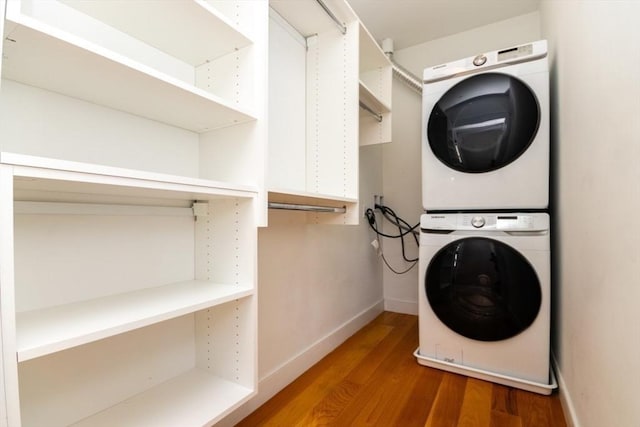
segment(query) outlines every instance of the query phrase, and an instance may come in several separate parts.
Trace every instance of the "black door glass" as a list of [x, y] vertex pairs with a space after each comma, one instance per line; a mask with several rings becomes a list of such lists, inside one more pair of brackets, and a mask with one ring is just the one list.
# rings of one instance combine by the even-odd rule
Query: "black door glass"
[[497, 73], [487, 73], [470, 77], [458, 83], [445, 93], [434, 107], [429, 117], [427, 135], [430, 147], [436, 157], [449, 167], [461, 172], [478, 173], [487, 172], [501, 168], [512, 162], [525, 152], [535, 137], [540, 122], [540, 109], [536, 98], [528, 86], [514, 77]]
[[448, 244], [437, 253], [429, 264], [425, 280], [426, 293], [429, 304], [439, 319], [452, 330], [471, 339], [485, 341], [497, 341], [506, 339], [516, 335], [528, 328], [536, 318], [541, 304], [541, 287], [534, 269], [522, 255], [508, 245], [492, 239], [475, 237], [462, 239]]

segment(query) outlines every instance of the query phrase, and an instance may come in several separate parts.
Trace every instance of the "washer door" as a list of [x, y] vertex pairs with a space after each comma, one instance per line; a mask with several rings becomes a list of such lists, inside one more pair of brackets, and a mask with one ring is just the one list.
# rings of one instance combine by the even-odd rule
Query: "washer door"
[[427, 269], [425, 277], [425, 288], [428, 301], [436, 316], [452, 330], [468, 338], [483, 341], [497, 341], [507, 339], [516, 335], [528, 328], [535, 321], [541, 305], [541, 287], [536, 273], [527, 260], [513, 248], [501, 242], [489, 238], [473, 237], [452, 242], [440, 250], [432, 259]]
[[528, 86], [513, 76], [497, 73], [487, 73], [470, 77], [460, 82], [447, 91], [436, 104], [432, 110], [428, 121], [427, 136], [430, 147], [436, 157], [447, 166], [458, 171], [472, 173], [480, 173], [492, 171], [510, 164], [525, 152], [535, 137], [540, 123], [540, 109], [536, 96]]

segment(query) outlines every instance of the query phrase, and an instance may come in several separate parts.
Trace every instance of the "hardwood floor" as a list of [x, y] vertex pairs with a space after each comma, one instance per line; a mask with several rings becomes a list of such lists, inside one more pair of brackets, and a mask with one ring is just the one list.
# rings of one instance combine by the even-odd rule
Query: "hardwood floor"
[[418, 324], [416, 316], [385, 312], [238, 424], [238, 426], [315, 426], [319, 425], [344, 426], [369, 426], [482, 427], [560, 427], [566, 425], [557, 394], [544, 396], [418, 365], [412, 354], [418, 345]]

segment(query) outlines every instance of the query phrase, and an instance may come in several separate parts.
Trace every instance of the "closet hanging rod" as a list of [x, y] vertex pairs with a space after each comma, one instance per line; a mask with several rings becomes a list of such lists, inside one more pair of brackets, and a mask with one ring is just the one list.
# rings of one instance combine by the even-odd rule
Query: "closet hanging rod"
[[359, 102], [359, 107], [368, 112], [373, 116], [375, 117], [378, 122], [382, 122], [383, 118], [382, 114], [378, 113], [362, 102]]
[[181, 216], [194, 217], [194, 212], [191, 207], [179, 207], [144, 205], [126, 205], [112, 204], [69, 202], [27, 201], [14, 201], [14, 213], [18, 214], [39, 215], [80, 215], [111, 216]]
[[290, 210], [305, 211], [312, 212], [335, 213], [346, 213], [346, 206], [341, 207], [321, 206], [310, 205], [296, 204], [286, 203], [268, 202], [268, 209]]
[[343, 35], [347, 33], [347, 28], [332, 12], [329, 8], [324, 2], [323, 0], [316, 0], [317, 2], [329, 16], [336, 24], [339, 28], [341, 32]]

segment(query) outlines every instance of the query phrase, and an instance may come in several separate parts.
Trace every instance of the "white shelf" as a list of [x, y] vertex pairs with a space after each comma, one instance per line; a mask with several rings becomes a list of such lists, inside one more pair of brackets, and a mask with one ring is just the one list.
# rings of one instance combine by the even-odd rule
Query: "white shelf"
[[17, 313], [17, 337], [18, 361], [24, 361], [119, 334], [220, 304], [251, 295], [253, 291], [250, 286], [243, 286], [218, 284], [201, 281], [190, 281], [100, 298], [27, 312]]
[[361, 81], [359, 83], [359, 99], [366, 105], [374, 111], [380, 114], [386, 113], [391, 111], [391, 107], [387, 103], [380, 99]]
[[391, 63], [388, 57], [384, 53], [368, 30], [360, 23], [360, 35], [359, 39], [360, 47], [360, 68], [361, 72], [386, 67], [390, 67]]
[[376, 116], [362, 108], [360, 114], [360, 129], [359, 138], [361, 146], [390, 142], [392, 134], [391, 118], [392, 88], [392, 65], [390, 60], [384, 53], [367, 29], [360, 22], [359, 31], [359, 43], [360, 47], [359, 56], [359, 101], [379, 116]]
[[270, 189], [268, 193], [268, 199], [270, 202], [289, 203], [320, 205], [328, 205], [338, 207], [344, 206], [346, 204], [353, 204], [358, 203], [358, 198], [341, 197], [333, 195], [322, 194], [310, 192], [292, 190], [282, 189]]
[[250, 38], [225, 16], [203, 0], [187, 0], [177, 1], [155, 0], [133, 1], [127, 0], [91, 1], [81, 0], [60, 0], [60, 2], [80, 11], [110, 26], [193, 66], [197, 66], [251, 44]]
[[200, 369], [193, 369], [180, 376], [124, 401], [93, 416], [72, 425], [76, 427], [111, 427], [115, 425], [122, 427], [129, 427], [152, 426], [156, 427], [199, 426], [210, 425], [218, 421], [256, 393], [253, 390], [214, 376]]
[[[391, 111], [390, 100], [390, 87], [383, 91], [389, 93], [380, 93], [386, 85], [381, 83], [385, 76], [381, 74], [383, 70], [391, 68], [391, 63], [389, 59], [383, 52], [367, 29], [360, 23], [359, 34], [360, 51], [359, 54], [360, 61], [359, 68], [360, 77], [359, 88], [359, 94], [360, 100], [373, 110], [381, 114], [386, 113]], [[369, 86], [374, 80], [378, 83], [374, 86], [383, 86], [374, 90]]]
[[318, 3], [314, 0], [298, 0], [294, 1], [288, 0], [269, 0], [269, 5], [287, 22], [301, 34], [305, 38], [318, 33], [337, 28], [335, 24]]
[[[18, 198], [34, 200], [51, 197], [56, 201], [65, 201], [61, 194], [73, 194], [78, 197], [70, 201], [97, 202], [106, 196], [113, 197], [125, 197], [129, 199], [148, 199], [152, 198], [185, 200], [208, 199], [219, 197], [255, 197], [257, 191], [255, 187], [229, 184], [215, 181], [106, 166], [11, 153], [0, 152], [0, 164], [14, 165], [15, 189]], [[21, 192], [27, 193], [28, 196], [21, 197]]]
[[[38, 17], [38, 8], [58, 5], [53, 12], [47, 10], [48, 14], [55, 16], [60, 11], [59, 21], [72, 28], [67, 19], [86, 32], [79, 36], [57, 28], [22, 12], [20, 8], [22, 2], [8, 2], [2, 68], [2, 77], [38, 87], [193, 131], [200, 132], [254, 120], [255, 116], [251, 110], [195, 86], [195, 70], [187, 64], [116, 30], [108, 26], [100, 27], [98, 21], [76, 22], [77, 16], [67, 13], [71, 9], [55, 1], [26, 3], [32, 9], [28, 12]], [[127, 46], [130, 51], [121, 53], [115, 50], [121, 46]], [[103, 40], [113, 40], [107, 47], [97, 44]], [[152, 57], [151, 66], [141, 62]], [[175, 36], [175, 31], [164, 31], [168, 36]], [[154, 16], [155, 12], [152, 8], [148, 16]], [[176, 37], [178, 42], [182, 44], [182, 37]], [[179, 2], [161, 2], [175, 5]], [[94, 28], [99, 36], [91, 34]], [[112, 3], [108, 2], [85, 2], [90, 3]], [[208, 43], [192, 43], [202, 45]]]
[[357, 224], [359, 220], [359, 202], [357, 198], [341, 197], [334, 195], [330, 195], [310, 192], [280, 189], [271, 189], [268, 193], [268, 201], [274, 203], [335, 208], [345, 208], [345, 213], [331, 212], [315, 212], [313, 211], [301, 212], [307, 209], [298, 210], [299, 213], [303, 213], [308, 216], [307, 221], [313, 223], [336, 224]]

